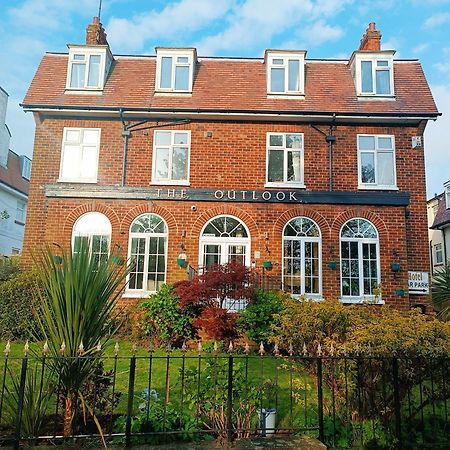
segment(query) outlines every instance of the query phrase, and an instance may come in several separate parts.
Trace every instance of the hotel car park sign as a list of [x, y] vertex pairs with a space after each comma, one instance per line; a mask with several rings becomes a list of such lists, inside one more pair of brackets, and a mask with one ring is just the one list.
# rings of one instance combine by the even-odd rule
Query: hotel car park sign
[[409, 294], [417, 294], [422, 295], [429, 294], [429, 274], [426, 272], [420, 272], [408, 271], [408, 282]]

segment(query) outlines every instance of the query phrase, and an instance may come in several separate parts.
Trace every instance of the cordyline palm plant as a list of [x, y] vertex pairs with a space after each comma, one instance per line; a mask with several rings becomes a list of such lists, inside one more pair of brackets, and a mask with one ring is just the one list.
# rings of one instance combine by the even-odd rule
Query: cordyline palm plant
[[433, 303], [439, 312], [439, 314], [446, 318], [450, 318], [450, 260], [448, 260], [446, 265], [441, 269], [434, 274], [432, 281], [432, 297]]
[[[38, 267], [43, 289], [36, 309], [40, 330], [48, 344], [48, 363], [54, 375], [58, 379], [64, 404], [64, 436], [71, 436], [75, 401], [79, 397], [84, 412], [86, 406], [81, 391], [82, 386], [93, 373], [104, 348], [101, 344], [108, 340], [115, 331], [107, 328], [115, 314], [114, 309], [116, 301], [124, 289], [124, 281], [128, 271], [126, 266], [115, 264], [116, 258], [112, 255], [106, 260], [99, 261], [91, 256], [88, 239], [81, 243], [75, 254], [70, 250], [62, 250], [59, 256], [48, 249], [35, 259]], [[94, 418], [100, 430], [96, 417]]]

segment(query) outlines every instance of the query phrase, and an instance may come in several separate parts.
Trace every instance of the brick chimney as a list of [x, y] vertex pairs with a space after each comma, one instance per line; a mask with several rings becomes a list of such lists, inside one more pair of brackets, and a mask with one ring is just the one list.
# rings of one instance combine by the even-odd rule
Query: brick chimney
[[93, 22], [87, 26], [86, 31], [86, 45], [108, 45], [106, 37], [107, 36], [103, 27], [99, 20], [97, 16], [93, 18]]
[[376, 30], [376, 26], [374, 22], [371, 22], [366, 30], [366, 31], [361, 40], [359, 51], [380, 51], [380, 46], [381, 34], [379, 30]]

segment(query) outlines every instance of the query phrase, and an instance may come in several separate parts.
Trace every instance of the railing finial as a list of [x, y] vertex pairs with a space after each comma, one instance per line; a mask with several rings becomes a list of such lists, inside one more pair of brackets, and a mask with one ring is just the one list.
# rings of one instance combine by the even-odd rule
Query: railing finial
[[114, 347], [114, 354], [117, 358], [120, 348], [119, 344], [117, 341]]
[[260, 343], [259, 352], [260, 356], [263, 356], [265, 354], [265, 350], [263, 342]]
[[232, 353], [234, 348], [233, 345], [232, 341], [230, 340], [229, 346], [228, 348], [228, 352], [231, 353]]
[[85, 348], [84, 350], [84, 347], [82, 339], [81, 341], [78, 349], [80, 357], [81, 356], [83, 356]]
[[8, 357], [11, 351], [11, 345], [9, 339], [6, 344], [4, 352], [6, 357]]
[[307, 347], [305, 341], [303, 344], [302, 352], [304, 357], [307, 357], [308, 356], [308, 352]]
[[64, 355], [66, 349], [66, 345], [64, 339], [61, 345], [60, 350], [61, 355]]
[[319, 341], [317, 348], [317, 356], [320, 357], [322, 356], [322, 348], [320, 343]]
[[26, 342], [24, 346], [23, 353], [24, 351], [25, 356], [27, 356], [29, 352], [29, 342], [27, 339]]
[[42, 351], [44, 356], [48, 356], [47, 355], [49, 351], [48, 341], [46, 340], [43, 346], [43, 351]]

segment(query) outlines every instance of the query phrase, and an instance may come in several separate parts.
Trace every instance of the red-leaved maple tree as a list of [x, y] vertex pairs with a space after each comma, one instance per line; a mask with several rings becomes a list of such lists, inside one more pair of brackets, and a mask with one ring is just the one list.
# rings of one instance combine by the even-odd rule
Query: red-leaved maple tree
[[191, 280], [178, 282], [175, 286], [175, 292], [180, 299], [180, 307], [188, 314], [193, 317], [193, 325], [198, 329], [204, 331], [209, 338], [217, 340], [232, 339], [236, 337], [236, 313], [230, 313], [223, 305], [231, 300], [242, 301], [248, 301], [252, 298], [253, 290], [251, 283], [252, 274], [249, 268], [237, 262], [231, 262], [227, 264], [209, 267], [204, 273], [197, 275]]

